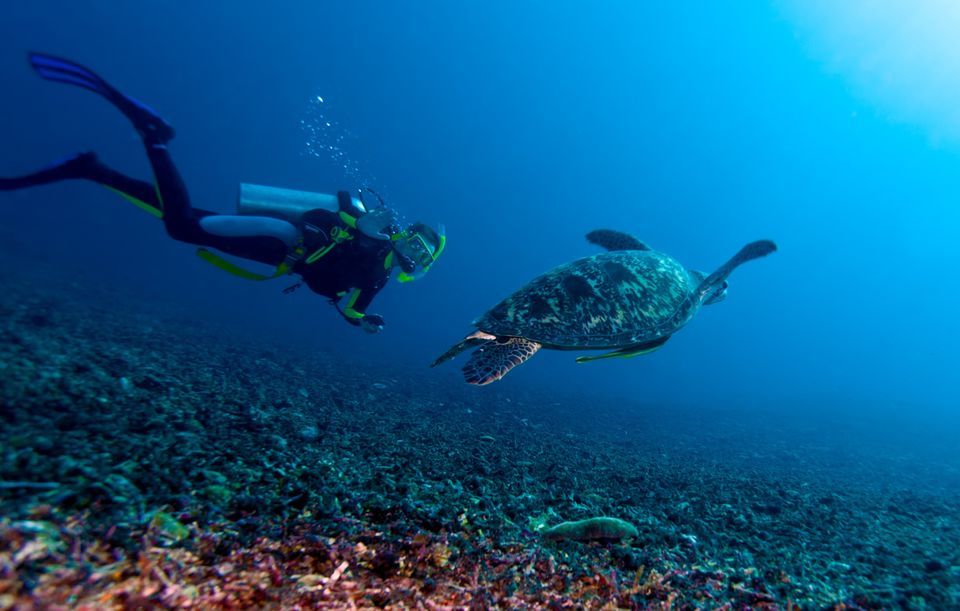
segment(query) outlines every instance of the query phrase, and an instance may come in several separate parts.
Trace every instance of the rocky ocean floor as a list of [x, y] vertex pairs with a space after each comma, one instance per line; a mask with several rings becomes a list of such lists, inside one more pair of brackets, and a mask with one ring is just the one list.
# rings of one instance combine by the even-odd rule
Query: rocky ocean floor
[[[758, 415], [757, 410], [626, 405], [530, 390], [520, 394], [461, 386], [423, 366], [378, 372], [374, 383], [358, 364], [248, 338], [130, 302], [78, 283], [54, 289], [5, 271], [0, 284], [0, 609], [115, 608], [527, 608], [960, 609], [960, 475], [954, 447], [938, 453], [933, 441], [919, 453], [897, 438], [866, 443], [856, 421]], [[635, 526], [637, 535], [620, 540], [580, 541], [544, 536], [544, 530], [561, 522], [601, 516], [617, 517]]]

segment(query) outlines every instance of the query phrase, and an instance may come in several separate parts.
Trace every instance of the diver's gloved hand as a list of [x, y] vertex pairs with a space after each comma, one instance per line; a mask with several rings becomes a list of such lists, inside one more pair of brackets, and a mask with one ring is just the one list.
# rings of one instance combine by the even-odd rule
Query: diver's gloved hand
[[379, 240], [389, 240], [391, 236], [390, 228], [397, 225], [397, 218], [396, 214], [393, 210], [386, 207], [380, 207], [360, 216], [356, 223], [357, 227], [361, 232], [369, 237]]
[[374, 334], [382, 331], [385, 324], [383, 317], [373, 314], [364, 315], [360, 322], [361, 328], [368, 333]]

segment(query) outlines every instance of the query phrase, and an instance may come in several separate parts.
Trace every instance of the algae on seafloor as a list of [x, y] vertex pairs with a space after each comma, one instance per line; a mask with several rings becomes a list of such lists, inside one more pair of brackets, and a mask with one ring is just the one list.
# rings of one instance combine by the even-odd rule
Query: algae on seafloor
[[154, 515], [150, 523], [151, 527], [157, 531], [161, 536], [173, 542], [177, 542], [186, 538], [189, 534], [189, 529], [174, 517], [167, 513], [162, 511], [157, 511]]

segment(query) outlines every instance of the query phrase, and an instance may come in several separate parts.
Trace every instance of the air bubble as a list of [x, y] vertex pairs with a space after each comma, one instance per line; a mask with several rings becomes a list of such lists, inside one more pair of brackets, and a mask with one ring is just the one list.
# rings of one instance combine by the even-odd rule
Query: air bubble
[[348, 142], [355, 144], [355, 139], [351, 133], [340, 125], [330, 114], [333, 109], [328, 105], [324, 105], [325, 99], [319, 94], [309, 99], [305, 115], [300, 121], [301, 131], [306, 137], [303, 153], [322, 160], [326, 159], [342, 169], [346, 184], [338, 187], [351, 189], [363, 186], [377, 186], [377, 180], [370, 174], [362, 170], [361, 166], [350, 154]]

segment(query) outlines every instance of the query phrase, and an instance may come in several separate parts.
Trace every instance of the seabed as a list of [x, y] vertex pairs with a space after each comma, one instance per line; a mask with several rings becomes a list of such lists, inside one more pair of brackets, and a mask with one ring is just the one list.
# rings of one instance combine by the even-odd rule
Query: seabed
[[[841, 427], [810, 430], [801, 417], [758, 417], [756, 410], [618, 404], [533, 390], [475, 389], [460, 384], [454, 367], [442, 372], [416, 363], [372, 375], [359, 363], [218, 328], [165, 304], [118, 295], [96, 281], [59, 272], [52, 266], [43, 273], [0, 272], [0, 609], [261, 608], [748, 609], [959, 608], [960, 604], [960, 476], [955, 467], [888, 448], [867, 446]], [[635, 537], [594, 541], [548, 540], [542, 530], [560, 522], [599, 516], [617, 517], [638, 529]], [[0, 270], [22, 267], [9, 258]]]

